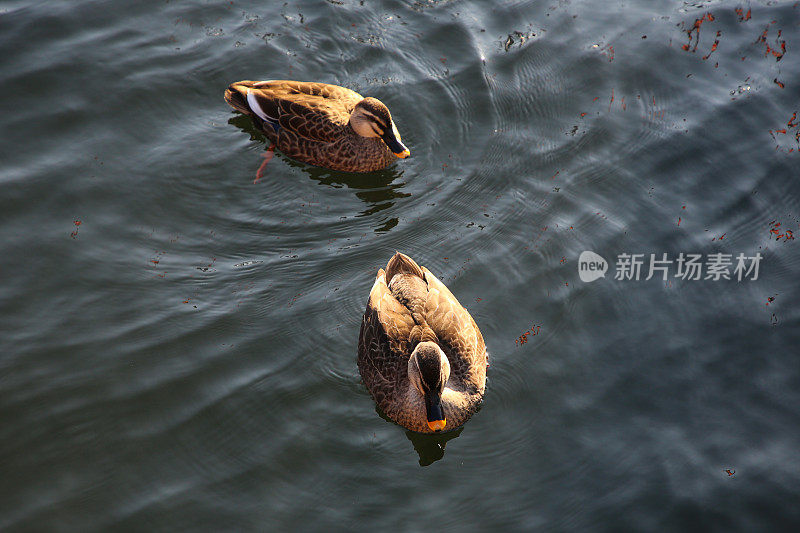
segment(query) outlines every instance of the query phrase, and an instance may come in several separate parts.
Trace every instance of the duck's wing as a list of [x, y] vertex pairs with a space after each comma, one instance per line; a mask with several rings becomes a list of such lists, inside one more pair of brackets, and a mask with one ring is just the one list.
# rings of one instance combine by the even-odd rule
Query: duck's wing
[[404, 391], [403, 381], [407, 379], [407, 368], [409, 353], [409, 339], [411, 331], [415, 324], [411, 312], [392, 295], [387, 285], [384, 270], [380, 269], [370, 293], [360, 332], [358, 366], [366, 385], [382, 409], [394, 393]]
[[481, 332], [469, 313], [443, 283], [426, 268], [422, 267], [428, 287], [428, 294], [425, 305], [425, 318], [428, 325], [432, 328], [446, 352], [452, 367], [456, 366], [466, 382], [475, 384], [482, 392], [487, 363], [485, 344]]
[[402, 253], [396, 252], [387, 264], [385, 278], [392, 296], [401, 304], [408, 309], [415, 322], [424, 328], [425, 319], [424, 314], [425, 303], [428, 293], [428, 288], [424, 278], [424, 273], [414, 260]]
[[[342, 127], [347, 125], [351, 111], [362, 98], [357, 92], [334, 85], [312, 82], [300, 82], [288, 80], [271, 80], [259, 82], [245, 81], [232, 84], [226, 93], [226, 99], [241, 112], [243, 107], [277, 130], [283, 128], [299, 136], [315, 142], [334, 142], [340, 137]], [[228, 93], [238, 93], [229, 99]], [[238, 101], [239, 105], [233, 105], [232, 100]]]

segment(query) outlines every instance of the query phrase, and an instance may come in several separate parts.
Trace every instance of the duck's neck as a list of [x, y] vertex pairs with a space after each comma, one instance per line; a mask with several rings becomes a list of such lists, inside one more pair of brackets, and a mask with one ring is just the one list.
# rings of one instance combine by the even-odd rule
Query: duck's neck
[[[470, 394], [465, 391], [450, 379], [446, 384], [441, 400], [442, 410], [448, 422], [448, 428], [457, 427], [464, 423], [476, 409], [476, 403], [480, 403], [480, 395]], [[413, 425], [416, 431], [428, 432], [424, 396], [408, 381], [408, 386], [405, 392], [400, 410], [406, 413], [413, 413]]]

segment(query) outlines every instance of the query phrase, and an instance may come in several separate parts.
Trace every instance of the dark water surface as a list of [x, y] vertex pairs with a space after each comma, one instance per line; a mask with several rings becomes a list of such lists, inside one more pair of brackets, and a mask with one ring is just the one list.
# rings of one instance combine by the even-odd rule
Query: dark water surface
[[[293, 2], [0, 2], [0, 276], [0, 530], [253, 530], [301, 528], [633, 530], [751, 530], [800, 524], [800, 289], [800, 175], [797, 113], [800, 109], [800, 4], [793, 2], [589, 2], [332, 0]], [[356, 371], [356, 345], [361, 316], [375, 274], [395, 250], [405, 251], [443, 279], [480, 325], [490, 351], [489, 379], [483, 408], [460, 432], [434, 437], [413, 436], [379, 416]], [[221, 100], [230, 81], [275, 78], [336, 82], [387, 103], [414, 158], [365, 176], [327, 171], [275, 157], [260, 183], [252, 184], [265, 139]], [[650, 255], [762, 255], [757, 279], [693, 279], [646, 277]], [[587, 284], [578, 277], [578, 256], [588, 249], [610, 262], [606, 277]], [[641, 279], [613, 279], [618, 255], [646, 254]]]

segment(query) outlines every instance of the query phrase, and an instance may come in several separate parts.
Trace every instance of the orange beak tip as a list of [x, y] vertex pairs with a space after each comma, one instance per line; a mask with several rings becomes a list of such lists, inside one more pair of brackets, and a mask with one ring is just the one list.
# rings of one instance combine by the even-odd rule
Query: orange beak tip
[[399, 158], [404, 159], [410, 157], [410, 150], [407, 149], [402, 152], [398, 153], [395, 153], [395, 155]]
[[427, 423], [429, 428], [434, 431], [440, 431], [444, 429], [446, 425], [446, 419], [442, 420], [428, 421]]

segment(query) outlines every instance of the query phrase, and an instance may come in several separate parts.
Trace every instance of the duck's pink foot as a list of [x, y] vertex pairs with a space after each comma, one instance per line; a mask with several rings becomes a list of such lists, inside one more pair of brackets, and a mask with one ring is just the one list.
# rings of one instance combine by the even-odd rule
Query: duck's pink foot
[[265, 168], [274, 155], [275, 144], [271, 144], [265, 153], [261, 154], [264, 159], [262, 163], [258, 169], [256, 174], [256, 178], [253, 183], [257, 183], [263, 176]]

